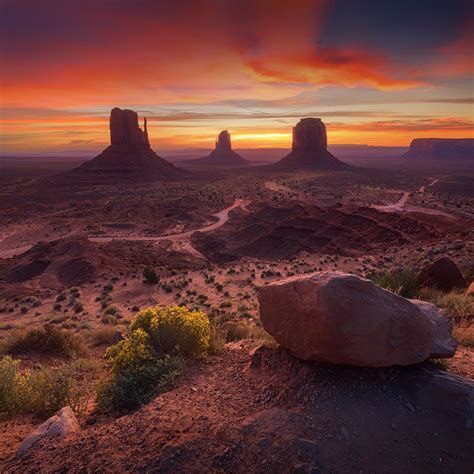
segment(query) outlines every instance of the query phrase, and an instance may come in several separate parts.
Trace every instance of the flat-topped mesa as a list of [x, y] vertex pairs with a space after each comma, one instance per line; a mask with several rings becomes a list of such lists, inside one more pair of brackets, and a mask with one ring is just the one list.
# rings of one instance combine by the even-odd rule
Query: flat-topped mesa
[[138, 118], [138, 114], [132, 110], [126, 109], [115, 108], [111, 110], [110, 121], [110, 132], [111, 146], [115, 148], [150, 149], [147, 130], [147, 118], [144, 119], [144, 131], [139, 127]]
[[293, 129], [293, 136], [292, 151], [299, 153], [308, 153], [322, 151], [327, 151], [327, 138], [326, 127], [320, 118], [305, 118], [300, 120], [298, 124]]
[[288, 155], [273, 166], [277, 168], [294, 169], [332, 169], [337, 170], [350, 169], [350, 166], [342, 162], [332, 155], [327, 149], [327, 138], [326, 127], [320, 118], [302, 118], [293, 129], [293, 135], [292, 150]]
[[474, 158], [474, 139], [470, 138], [453, 139], [429, 138], [414, 138], [410, 144], [410, 148], [405, 157], [422, 158], [436, 158], [441, 159], [445, 158], [458, 159]]

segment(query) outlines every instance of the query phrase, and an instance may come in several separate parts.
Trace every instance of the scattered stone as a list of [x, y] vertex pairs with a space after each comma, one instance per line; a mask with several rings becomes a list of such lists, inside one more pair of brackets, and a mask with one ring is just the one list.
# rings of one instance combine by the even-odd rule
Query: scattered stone
[[441, 257], [441, 258], [423, 268], [418, 276], [418, 281], [421, 286], [432, 288], [447, 292], [451, 291], [456, 288], [465, 288], [467, 285], [465, 280], [455, 262], [450, 257]]
[[59, 411], [43, 423], [26, 438], [22, 442], [16, 454], [17, 457], [21, 457], [35, 444], [39, 441], [47, 437], [53, 437], [57, 436], [64, 437], [70, 434], [80, 431], [80, 426], [72, 410], [68, 405]]
[[368, 280], [353, 275], [335, 272], [318, 272], [316, 273], [288, 278], [262, 287], [259, 292], [260, 316], [263, 327], [285, 348], [301, 359], [329, 363], [367, 367], [380, 367], [415, 364], [430, 358], [453, 357], [457, 345], [451, 334], [451, 323], [441, 311], [429, 303], [408, 300], [383, 289]]

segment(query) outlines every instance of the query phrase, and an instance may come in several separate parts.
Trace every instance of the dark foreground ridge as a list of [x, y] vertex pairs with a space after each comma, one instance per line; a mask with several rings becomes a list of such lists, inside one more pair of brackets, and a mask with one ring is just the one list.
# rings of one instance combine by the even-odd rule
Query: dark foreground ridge
[[144, 121], [144, 131], [139, 126], [137, 113], [131, 110], [115, 108], [111, 110], [110, 121], [110, 131], [111, 145], [95, 158], [83, 164], [74, 170], [74, 174], [85, 174], [89, 178], [111, 177], [117, 179], [142, 180], [161, 180], [177, 179], [187, 176], [189, 172], [173, 165], [156, 154], [151, 148], [149, 143], [146, 117]]
[[7, 472], [39, 472], [47, 465], [50, 472], [196, 472], [299, 472], [303, 473], [318, 472], [469, 472], [472, 468], [472, 453], [474, 386], [470, 381], [433, 368], [429, 363], [404, 368], [362, 369], [321, 365], [296, 359], [283, 349], [275, 350], [260, 348], [255, 351], [247, 341], [217, 356], [192, 363], [170, 391], [159, 396], [136, 413], [113, 420], [103, 421], [92, 418], [81, 432], [64, 439], [40, 441], [20, 459], [12, 459], [4, 465]]

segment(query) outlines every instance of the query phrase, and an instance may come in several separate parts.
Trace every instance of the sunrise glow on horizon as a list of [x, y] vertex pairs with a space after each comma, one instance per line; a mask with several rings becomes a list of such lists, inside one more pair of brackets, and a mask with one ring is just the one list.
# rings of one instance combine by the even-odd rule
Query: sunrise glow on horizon
[[228, 128], [236, 148], [291, 147], [291, 128], [303, 117], [321, 117], [326, 124], [330, 144], [360, 144], [407, 147], [414, 137], [473, 138], [473, 46], [472, 3], [468, 1], [386, 2], [327, 0], [270, 1], [264, 0], [151, 2], [147, 0], [62, 1], [4, 0], [0, 4], [0, 51], [2, 67], [0, 83], [0, 154], [58, 151], [99, 151], [109, 143], [108, 116], [112, 107], [130, 108], [149, 119], [150, 141], [154, 149], [212, 148], [218, 131]]

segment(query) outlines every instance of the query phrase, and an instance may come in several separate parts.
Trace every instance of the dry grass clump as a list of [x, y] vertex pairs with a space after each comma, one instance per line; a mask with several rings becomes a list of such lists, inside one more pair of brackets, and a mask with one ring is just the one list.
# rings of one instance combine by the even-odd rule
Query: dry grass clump
[[416, 298], [420, 291], [420, 286], [417, 280], [417, 274], [412, 268], [403, 268], [392, 272], [377, 272], [369, 274], [367, 277], [379, 286], [403, 297], [408, 298]]
[[85, 403], [81, 398], [81, 392], [76, 383], [76, 369], [74, 365], [67, 366], [56, 369], [41, 369], [33, 371], [20, 371], [20, 362], [8, 356], [4, 356], [0, 361], [0, 418], [10, 418], [15, 415], [32, 413], [47, 418], [68, 404], [78, 416], [85, 410]]
[[420, 291], [419, 299], [432, 302], [432, 303], [445, 310], [449, 316], [457, 319], [461, 319], [467, 316], [474, 314], [474, 298], [465, 294], [465, 292], [461, 290], [457, 290], [446, 293], [444, 293], [436, 289], [424, 288]]
[[86, 347], [81, 337], [64, 330], [58, 329], [50, 325], [46, 325], [42, 328], [24, 329], [13, 331], [9, 336], [3, 345], [2, 352], [5, 354], [16, 355], [26, 353], [33, 352], [43, 355], [54, 355], [72, 358], [79, 354], [86, 352]]
[[474, 348], [474, 327], [470, 327], [462, 325], [459, 325], [453, 329], [453, 335], [458, 342], [463, 345], [467, 347]]
[[85, 333], [85, 336], [89, 344], [94, 347], [101, 346], [108, 346], [112, 344], [118, 329], [115, 327], [105, 326], [107, 327], [101, 327], [94, 329], [92, 329]]

